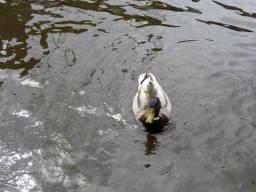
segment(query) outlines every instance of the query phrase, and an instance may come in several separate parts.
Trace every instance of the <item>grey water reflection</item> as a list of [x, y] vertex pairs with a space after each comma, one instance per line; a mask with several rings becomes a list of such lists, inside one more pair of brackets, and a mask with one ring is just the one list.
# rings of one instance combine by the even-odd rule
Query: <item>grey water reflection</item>
[[29, 39], [29, 35], [25, 31], [26, 27], [26, 23], [33, 18], [30, 12], [25, 12], [22, 10], [31, 10], [30, 4], [24, 4], [21, 10], [18, 5], [13, 5], [13, 1], [8, 1], [4, 3], [4, 6], [1, 6], [0, 19], [1, 27], [1, 31], [2, 47], [3, 49], [0, 54], [1, 69], [10, 69], [14, 70], [21, 69], [25, 69], [21, 74], [21, 76], [27, 75], [29, 70], [33, 68], [39, 61], [39, 58], [31, 57], [28, 54], [29, 45], [27, 44], [26, 40]]
[[235, 13], [237, 13], [242, 16], [251, 17], [256, 18], [256, 13], [252, 13], [246, 12], [242, 9], [238, 7], [227, 5], [217, 1], [212, 1], [215, 3], [225, 8], [225, 9], [239, 11]]
[[[212, 0], [158, 1], [119, 1], [107, 0], [83, 1], [69, 0], [35, 1], [0, 0], [0, 187], [1, 191], [155, 191], [183, 192], [188, 191], [226, 191], [256, 191], [255, 163], [256, 93], [256, 49], [255, 18], [256, 3], [252, 1], [227, 0], [219, 1]], [[134, 119], [130, 105], [138, 87], [137, 78], [143, 72], [152, 72], [172, 101], [171, 123], [166, 132], [156, 135], [151, 135], [142, 131], [142, 125]]]
[[145, 151], [145, 155], [152, 155], [152, 154], [156, 155], [156, 150], [159, 145], [159, 142], [158, 142], [156, 137], [154, 135], [148, 134], [147, 135], [147, 141], [145, 142], [145, 146], [146, 150]]

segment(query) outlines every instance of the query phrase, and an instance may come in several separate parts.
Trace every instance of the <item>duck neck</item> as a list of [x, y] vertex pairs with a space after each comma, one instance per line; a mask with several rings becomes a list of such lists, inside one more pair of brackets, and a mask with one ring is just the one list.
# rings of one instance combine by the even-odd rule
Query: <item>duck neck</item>
[[155, 114], [154, 118], [155, 116], [155, 118], [159, 117], [159, 112], [161, 108], [161, 103], [158, 97], [152, 97], [149, 103], [149, 108], [154, 108]]
[[155, 109], [155, 117], [159, 117], [159, 110], [157, 109]]

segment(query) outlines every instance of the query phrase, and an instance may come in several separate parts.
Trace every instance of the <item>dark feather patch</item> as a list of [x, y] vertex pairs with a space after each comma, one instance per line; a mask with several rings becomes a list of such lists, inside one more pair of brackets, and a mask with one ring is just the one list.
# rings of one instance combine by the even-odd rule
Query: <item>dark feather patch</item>
[[142, 80], [140, 84], [142, 84], [148, 77], [147, 72], [146, 75], [145, 75], [143, 80]]
[[148, 99], [152, 99], [150, 98], [155, 97], [157, 96], [157, 91], [154, 85], [155, 84], [152, 84], [151, 80], [147, 86], [147, 90], [145, 92], [146, 96], [147, 94]]
[[147, 132], [154, 134], [162, 132], [163, 128], [164, 130], [164, 125], [169, 121], [168, 117], [166, 115], [162, 114], [161, 115], [158, 120], [154, 120], [153, 123], [149, 124], [151, 123], [145, 123], [146, 119], [146, 116], [143, 114], [139, 119], [144, 126], [146, 128]]

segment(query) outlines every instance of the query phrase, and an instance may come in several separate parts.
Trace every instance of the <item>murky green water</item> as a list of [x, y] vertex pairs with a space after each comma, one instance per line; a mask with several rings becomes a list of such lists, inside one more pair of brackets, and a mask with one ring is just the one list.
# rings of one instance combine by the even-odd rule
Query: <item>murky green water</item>
[[[148, 192], [152, 191], [191, 192], [234, 192], [239, 191], [252, 192], [256, 191], [256, 35], [256, 2], [252, 0], [228, 0], [216, 1], [212, 0], [158, 1], [114, 1], [36, 0], [32, 1], [0, 0], [0, 88], [0, 191], [61, 192], [65, 191], [90, 192], [112, 192], [129, 191]], [[150, 135], [140, 130], [141, 124], [134, 119], [131, 107], [133, 98], [137, 89], [137, 80], [140, 74], [146, 72], [152, 72], [169, 97], [172, 103], [171, 129], [162, 135]]]

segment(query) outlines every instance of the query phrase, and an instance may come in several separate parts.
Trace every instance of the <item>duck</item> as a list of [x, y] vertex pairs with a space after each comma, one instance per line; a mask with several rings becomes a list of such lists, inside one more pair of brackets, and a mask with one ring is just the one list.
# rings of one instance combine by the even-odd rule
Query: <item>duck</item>
[[150, 133], [160, 133], [164, 130], [164, 126], [167, 124], [170, 119], [171, 111], [171, 103], [167, 95], [157, 81], [154, 75], [150, 73], [144, 73], [139, 76], [138, 83], [139, 84], [138, 89], [133, 100], [132, 107], [133, 113], [136, 119], [141, 122], [146, 129], [144, 130]]

